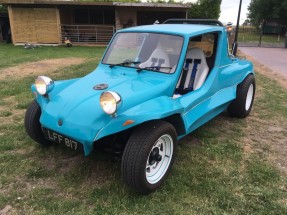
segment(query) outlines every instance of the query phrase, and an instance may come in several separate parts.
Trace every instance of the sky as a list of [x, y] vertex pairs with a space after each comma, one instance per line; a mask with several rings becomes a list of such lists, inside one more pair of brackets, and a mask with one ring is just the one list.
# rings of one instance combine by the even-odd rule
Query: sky
[[[221, 7], [221, 13], [219, 19], [219, 20], [225, 24], [228, 22], [232, 22], [235, 25], [237, 21], [237, 17], [238, 13], [239, 5], [240, 0], [222, 0]], [[246, 20], [248, 11], [247, 8], [250, 3], [251, 0], [242, 0], [241, 12], [240, 19], [240, 24], [241, 24]]]
[[[240, 0], [222, 0], [221, 7], [221, 13], [219, 19], [224, 24], [228, 23], [226, 22], [231, 22], [235, 25], [236, 25], [239, 6], [239, 4]], [[250, 3], [251, 0], [242, 0], [241, 12], [240, 19], [240, 24], [242, 24], [245, 20], [247, 18], [247, 14], [248, 12], [247, 8]], [[195, 2], [198, 0], [186, 0], [183, 2]]]

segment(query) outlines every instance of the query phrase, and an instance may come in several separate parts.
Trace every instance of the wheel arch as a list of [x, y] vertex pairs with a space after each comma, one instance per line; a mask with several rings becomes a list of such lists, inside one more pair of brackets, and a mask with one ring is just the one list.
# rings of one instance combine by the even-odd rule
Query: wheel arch
[[160, 120], [162, 120], [168, 122], [173, 125], [177, 132], [177, 135], [180, 136], [184, 135], [186, 132], [186, 131], [185, 127], [184, 122], [180, 114], [173, 114], [173, 115], [166, 117]]
[[159, 119], [153, 119], [145, 121], [133, 127], [131, 127], [125, 130], [120, 131], [116, 133], [106, 136], [94, 141], [93, 144], [104, 144], [107, 142], [114, 143], [114, 140], [117, 140], [117, 142], [121, 141], [120, 142], [125, 145], [133, 131], [144, 124], [150, 123], [152, 122], [161, 121], [170, 123], [175, 129], [177, 134], [177, 136], [182, 136], [186, 134], [186, 130], [185, 127], [184, 122], [180, 114], [174, 114], [167, 117]]
[[252, 62], [245, 60], [245, 65], [247, 65], [247, 67], [243, 69], [243, 73], [241, 78], [238, 84], [242, 83], [248, 75], [253, 75], [255, 77], [254, 67], [252, 63]]
[[[254, 74], [250, 73], [243, 79], [243, 81], [237, 85], [236, 94], [236, 99], [233, 100], [229, 105], [227, 109], [230, 116], [234, 117], [243, 118], [247, 117], [249, 114], [251, 110], [254, 100], [255, 93], [256, 87], [255, 77]], [[253, 85], [252, 90], [252, 95], [248, 109], [246, 109], [247, 96], [250, 88], [251, 84]]]
[[236, 86], [236, 93], [237, 95], [238, 88], [243, 81], [250, 75], [252, 75], [255, 79], [255, 74], [253, 70], [251, 71], [249, 71], [244, 74], [244, 76], [242, 76], [242, 78], [238, 84]]

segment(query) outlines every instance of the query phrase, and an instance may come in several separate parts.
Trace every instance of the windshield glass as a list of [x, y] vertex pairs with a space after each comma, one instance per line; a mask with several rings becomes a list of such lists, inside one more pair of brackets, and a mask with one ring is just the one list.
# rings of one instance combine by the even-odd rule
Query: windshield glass
[[167, 73], [172, 73], [175, 71], [179, 58], [182, 47], [183, 42], [183, 38], [179, 36], [163, 34], [149, 33], [118, 33], [115, 37], [108, 49], [102, 63], [106, 64], [133, 67], [140, 69], [145, 69], [149, 70], [162, 72]]

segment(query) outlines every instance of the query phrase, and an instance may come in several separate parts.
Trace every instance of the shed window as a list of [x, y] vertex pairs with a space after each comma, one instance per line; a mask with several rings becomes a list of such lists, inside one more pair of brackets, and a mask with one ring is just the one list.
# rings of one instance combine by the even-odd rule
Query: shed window
[[109, 24], [113, 25], [115, 22], [115, 13], [113, 9], [105, 8], [85, 8], [83, 9], [75, 9], [74, 13], [75, 15], [75, 24]]
[[96, 9], [92, 9], [88, 12], [90, 12], [90, 24], [104, 24], [104, 10]]
[[75, 12], [75, 23], [78, 24], [89, 24], [89, 9], [76, 9]]

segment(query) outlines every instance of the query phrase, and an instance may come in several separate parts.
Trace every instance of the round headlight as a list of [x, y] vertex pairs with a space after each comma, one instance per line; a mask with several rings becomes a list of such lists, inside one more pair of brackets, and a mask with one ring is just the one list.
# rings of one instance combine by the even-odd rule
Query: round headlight
[[39, 94], [44, 95], [48, 93], [53, 89], [54, 85], [54, 83], [52, 79], [48, 77], [44, 76], [38, 76], [36, 80], [35, 81], [35, 85], [36, 89]]
[[101, 106], [105, 113], [112, 115], [113, 114], [116, 112], [118, 103], [120, 103], [121, 99], [119, 95], [117, 93], [109, 91], [105, 92], [103, 92], [100, 97], [100, 102]]

